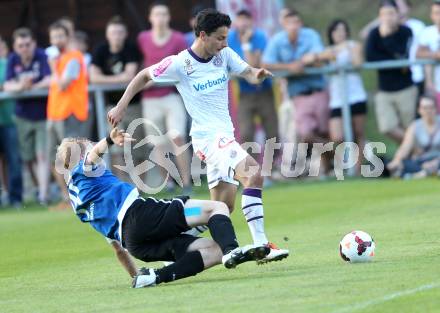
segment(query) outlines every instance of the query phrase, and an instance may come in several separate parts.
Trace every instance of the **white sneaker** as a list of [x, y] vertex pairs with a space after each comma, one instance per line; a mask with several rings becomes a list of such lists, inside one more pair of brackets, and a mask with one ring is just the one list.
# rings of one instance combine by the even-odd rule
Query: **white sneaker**
[[247, 245], [243, 247], [239, 247], [231, 251], [227, 254], [222, 257], [222, 262], [226, 268], [231, 269], [242, 263], [250, 261], [257, 261], [262, 259], [267, 256], [270, 251], [269, 247], [265, 245], [260, 246], [252, 245]]
[[269, 242], [266, 246], [266, 247], [270, 249], [270, 252], [263, 258], [259, 260], [257, 260], [257, 264], [264, 264], [269, 262], [278, 261], [288, 257], [289, 255], [289, 250], [285, 249], [281, 249], [279, 248], [274, 244]]
[[162, 262], [165, 267], [170, 265], [175, 263], [171, 261], [164, 261]]
[[137, 275], [133, 278], [132, 287], [135, 288], [141, 288], [155, 286], [156, 284], [156, 275], [153, 269], [143, 268], [141, 268], [138, 275]]

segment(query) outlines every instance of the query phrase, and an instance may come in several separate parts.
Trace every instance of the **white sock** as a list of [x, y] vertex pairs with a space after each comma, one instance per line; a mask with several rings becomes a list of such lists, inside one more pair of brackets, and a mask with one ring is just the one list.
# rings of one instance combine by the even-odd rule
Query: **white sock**
[[184, 234], [191, 235], [196, 237], [198, 236], [207, 230], [208, 230], [208, 227], [206, 226], [196, 226], [185, 232], [184, 233]]
[[254, 244], [258, 245], [267, 244], [268, 242], [264, 229], [264, 213], [262, 201], [262, 192], [260, 189], [252, 188], [244, 188], [242, 195], [242, 210], [248, 224], [254, 243]]

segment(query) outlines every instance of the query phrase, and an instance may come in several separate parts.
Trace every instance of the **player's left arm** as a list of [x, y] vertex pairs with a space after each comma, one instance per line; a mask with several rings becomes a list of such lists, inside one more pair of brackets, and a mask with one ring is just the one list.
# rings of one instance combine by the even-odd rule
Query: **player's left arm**
[[87, 155], [85, 162], [86, 165], [91, 165], [96, 164], [100, 161], [102, 156], [107, 150], [110, 145], [115, 144], [119, 146], [123, 146], [124, 142], [130, 142], [135, 141], [130, 134], [125, 132], [122, 130], [118, 130], [118, 128], [113, 128], [111, 131], [109, 136], [99, 141], [91, 150]]
[[241, 72], [239, 76], [243, 78], [247, 81], [252, 84], [260, 84], [267, 78], [273, 77], [274, 75], [269, 71], [263, 68], [256, 68], [249, 66], [248, 66], [243, 70], [245, 71]]
[[124, 249], [118, 241], [112, 240], [110, 243], [113, 248], [113, 249], [118, 260], [131, 277], [133, 277], [138, 274], [138, 271], [134, 262], [132, 258], [128, 252]]

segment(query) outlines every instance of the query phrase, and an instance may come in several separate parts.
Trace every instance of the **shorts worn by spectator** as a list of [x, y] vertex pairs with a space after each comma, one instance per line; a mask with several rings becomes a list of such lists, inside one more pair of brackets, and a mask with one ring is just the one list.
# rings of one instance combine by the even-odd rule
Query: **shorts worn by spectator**
[[288, 77], [288, 89], [289, 95], [293, 100], [295, 108], [295, 122], [299, 141], [310, 143], [326, 142], [328, 133], [328, 121], [329, 117], [328, 98], [325, 82], [322, 75], [318, 75], [308, 76], [300, 75], [303, 71], [304, 66], [313, 65], [318, 61], [317, 57], [319, 53], [323, 51], [323, 45], [319, 34], [314, 30], [303, 26], [299, 14], [293, 10], [289, 10], [282, 19], [284, 31], [281, 32], [272, 37], [263, 55], [263, 63], [268, 69], [277, 70], [287, 70], [298, 76]]
[[[252, 85], [243, 79], [239, 79], [240, 95], [240, 100], [238, 108], [238, 116], [241, 139], [241, 143], [254, 142], [256, 129], [255, 120], [257, 116], [260, 120], [267, 139], [275, 138], [278, 143], [278, 120], [272, 92], [272, 82], [269, 78], [259, 85]], [[237, 12], [235, 23], [235, 28], [229, 32], [228, 39], [229, 46], [242, 58], [250, 65], [256, 67], [260, 66], [262, 55], [267, 43], [266, 36], [262, 30], [254, 28], [251, 13], [245, 10]], [[251, 154], [257, 160], [256, 155]]]
[[[378, 123], [379, 130], [395, 141], [399, 143], [403, 140], [405, 130], [415, 117], [416, 111], [417, 89], [412, 80], [411, 71], [409, 68], [387, 69], [379, 70], [379, 91], [376, 97], [376, 116]], [[380, 25], [372, 30], [369, 35], [366, 46], [366, 57], [368, 61], [378, 61], [402, 59], [409, 59], [410, 46], [412, 39], [412, 33], [409, 28], [400, 24], [398, 12], [393, 2], [384, 2], [379, 11], [379, 17]]]
[[[38, 201], [45, 205], [48, 201], [48, 177], [49, 172], [46, 135], [46, 114], [47, 98], [40, 98], [20, 99], [16, 100], [15, 106], [16, 122], [18, 132], [21, 158], [27, 166], [34, 185], [38, 187]], [[8, 61], [7, 80], [5, 84], [5, 90], [15, 92], [23, 92], [27, 90], [42, 88], [48, 88], [50, 81], [50, 69], [47, 61], [47, 57], [43, 50], [38, 48], [32, 33], [28, 28], [19, 28], [13, 32], [13, 41], [14, 53], [11, 54]]]
[[[17, 130], [14, 121], [14, 102], [11, 100], [0, 100], [0, 153], [4, 158], [6, 162], [6, 168], [2, 168], [3, 171], [7, 172], [7, 181], [2, 182], [8, 185], [1, 189], [8, 190], [9, 204], [17, 208], [21, 207], [22, 201], [22, 179], [21, 162], [19, 150]], [[7, 60], [5, 56], [0, 56], [0, 90], [2, 90], [6, 75]], [[5, 45], [5, 44], [0, 37], [0, 45]]]
[[440, 168], [440, 118], [437, 114], [436, 99], [430, 96], [422, 96], [420, 100], [419, 110], [420, 118], [411, 123], [406, 131], [404, 139], [393, 159], [387, 166], [389, 170], [393, 172], [394, 176], [399, 176], [404, 178], [413, 177], [425, 177], [433, 174], [438, 175]]

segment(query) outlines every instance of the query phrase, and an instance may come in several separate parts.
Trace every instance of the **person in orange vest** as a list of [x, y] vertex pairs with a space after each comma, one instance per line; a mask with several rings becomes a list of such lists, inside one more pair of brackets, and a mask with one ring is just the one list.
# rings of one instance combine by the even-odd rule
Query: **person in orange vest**
[[88, 137], [83, 130], [88, 128], [81, 124], [88, 120], [88, 83], [86, 67], [82, 53], [71, 46], [69, 32], [65, 25], [59, 22], [55, 22], [49, 28], [49, 34], [51, 45], [57, 48], [53, 50], [48, 56], [52, 74], [48, 97], [47, 112], [47, 121], [49, 155], [51, 156], [52, 172], [62, 192], [64, 200], [52, 209], [59, 210], [70, 208], [69, 194], [62, 176], [58, 174], [55, 168], [55, 160], [56, 148], [65, 137]]

